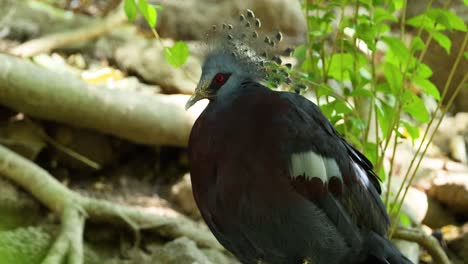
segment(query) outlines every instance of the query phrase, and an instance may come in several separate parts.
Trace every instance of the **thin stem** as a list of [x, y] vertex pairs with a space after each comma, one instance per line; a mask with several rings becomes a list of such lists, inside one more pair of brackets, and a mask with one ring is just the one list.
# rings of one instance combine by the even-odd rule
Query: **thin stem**
[[[155, 37], [157, 41], [161, 47], [163, 52], [167, 48], [162, 41], [162, 40], [159, 35], [155, 28], [152, 28], [148, 23], [148, 25], [151, 29], [151, 31]], [[197, 81], [194, 77], [189, 74], [187, 70], [181, 67], [182, 72], [186, 78], [196, 83], [197, 83]]]
[[[344, 15], [345, 5], [341, 5], [340, 8], [340, 19], [338, 25], [338, 29], [335, 37], [334, 40], [339, 40], [340, 42], [340, 52], [342, 52], [343, 51], [344, 43], [342, 35], [344, 35], [343, 33], [342, 26]], [[336, 51], [336, 45], [332, 45], [331, 51], [330, 54], [330, 58], [331, 56], [332, 58]], [[330, 63], [326, 69], [326, 70], [327, 77], [330, 69], [331, 63]], [[341, 71], [341, 78], [343, 81], [343, 71]], [[342, 62], [341, 65], [343, 65]]]
[[[354, 8], [354, 22], [356, 25], [358, 20], [359, 14], [359, 9], [360, 5], [359, 1], [356, 1]], [[354, 47], [357, 47], [357, 33], [356, 29], [352, 39]], [[357, 87], [356, 80], [356, 76], [349, 78], [351, 79], [352, 87]], [[357, 59], [356, 59], [354, 60], [353, 61], [353, 72], [357, 72]]]
[[[392, 153], [390, 164], [393, 164], [390, 167], [388, 175], [387, 188], [387, 190], [384, 203], [385, 203], [386, 208], [388, 208], [388, 203], [390, 199], [391, 186], [392, 178], [394, 167], [394, 162], [396, 154], [396, 147], [394, 147]], [[394, 138], [394, 146], [397, 146], [398, 140], [398, 135], [395, 135]]]
[[[438, 105], [438, 108], [442, 109], [442, 114], [439, 118], [431, 135], [427, 143], [432, 142], [435, 135], [435, 133], [440, 125], [445, 115], [450, 108], [461, 89], [465, 85], [468, 78], [468, 72], [452, 94], [447, 104], [444, 108], [439, 107], [442, 103], [442, 97]], [[416, 166], [412, 173], [399, 204], [398, 205], [396, 213], [393, 219], [394, 221], [399, 214], [404, 200], [408, 191], [412, 181], [413, 181], [417, 171], [428, 148], [430, 144], [426, 144], [422, 153], [418, 156], [418, 151], [410, 164], [410, 167], [407, 172], [405, 176], [405, 181], [408, 176], [411, 169], [412, 165], [417, 158], [419, 158]], [[454, 64], [453, 65], [446, 83], [445, 84], [444, 91], [443, 95], [445, 95], [453, 79], [453, 77], [466, 48], [468, 40], [468, 33], [465, 33], [463, 43], [458, 53]], [[394, 232], [396, 225], [393, 221], [391, 232], [390, 235]], [[426, 129], [424, 139], [429, 132], [430, 124]], [[395, 198], [395, 202], [397, 201], [400, 191]], [[424, 140], [421, 142], [419, 150], [424, 143]]]
[[404, 0], [401, 12], [401, 16], [400, 31], [400, 39], [404, 39], [405, 35], [405, 30], [406, 18], [406, 14], [407, 2], [408, 1]]
[[[358, 112], [357, 111], [350, 102], [347, 101], [345, 97], [335, 92], [334, 90], [327, 86], [324, 86], [325, 88], [329, 90], [331, 94], [330, 96], [331, 96], [342, 101], [347, 104], [356, 116], [358, 116]], [[305, 82], [305, 84], [318, 87], [320, 84], [317, 83], [307, 79], [303, 79], [303, 82]], [[293, 72], [291, 72], [291, 77], [303, 78], [300, 75]]]
[[[369, 141], [369, 136], [371, 125], [372, 114], [372, 110], [376, 111], [375, 112], [375, 115], [377, 115], [377, 108], [372, 106], [376, 105], [375, 104], [375, 101], [377, 97], [376, 88], [376, 83], [377, 79], [376, 74], [376, 67], [375, 58], [376, 50], [372, 51], [371, 58], [371, 91], [373, 95], [371, 99], [367, 116], [368, 120], [367, 121], [367, 127], [364, 135], [364, 139], [366, 142]], [[376, 153], [376, 157], [378, 157], [378, 134], [376, 134], [376, 144], [377, 148]], [[374, 42], [375, 47], [377, 47], [377, 41], [379, 37], [380, 36], [376, 36], [376, 38]], [[376, 122], [375, 126], [377, 132], [378, 129], [378, 124]], [[372, 14], [375, 12], [369, 12]]]
[[[463, 56], [463, 51], [465, 50], [466, 44], [467, 34], [465, 34], [465, 38], [461, 48], [460, 49], [455, 62], [453, 66], [443, 89], [441, 97], [439, 102], [434, 113], [437, 113], [440, 108], [441, 110], [441, 105], [444, 100], [447, 93], [457, 66], [459, 62]], [[432, 118], [429, 122], [427, 126], [424, 134], [420, 144], [413, 158], [410, 163], [409, 167], [406, 173], [404, 178], [403, 183], [406, 182], [410, 174], [412, 168], [420, 152], [429, 133], [429, 129], [434, 121], [435, 118]], [[391, 213], [397, 204], [396, 203], [404, 185], [402, 184], [399, 189], [394, 199], [394, 204], [390, 211]]]
[[[312, 1], [314, 0], [306, 0], [305, 5], [305, 13], [307, 32], [306, 38], [307, 42], [306, 51], [306, 59], [312, 60], [312, 51], [310, 34], [311, 30], [309, 19], [309, 14], [310, 10], [309, 5], [314, 2]], [[316, 101], [317, 106], [320, 106], [320, 102], [319, 98], [318, 89], [315, 89]], [[311, 73], [310, 70], [306, 73], [310, 76]], [[307, 82], [312, 83], [314, 83], [313, 82], [307, 79]]]
[[[396, 125], [399, 121], [401, 110], [401, 106], [402, 108], [400, 101], [401, 91], [405, 89], [402, 88], [399, 92], [396, 97], [396, 106], [397, 112], [396, 110], [395, 115], [392, 119], [391, 126], [389, 126], [387, 133], [387, 137], [384, 144], [384, 149], [383, 147], [382, 153], [385, 153], [389, 145], [390, 141], [392, 137], [393, 131]], [[403, 76], [402, 80], [406, 80], [405, 79], [408, 73], [409, 66], [411, 59], [409, 58], [413, 58], [415, 51], [416, 50], [411, 50], [411, 53], [408, 59], [404, 69], [403, 72]], [[377, 161], [376, 170], [380, 169], [383, 163], [384, 155], [380, 155], [378, 163]], [[415, 38], [419, 38], [421, 36], [423, 28], [420, 26], [417, 35]], [[432, 5], [432, 1], [434, 0], [430, 0], [426, 6], [426, 10], [428, 10]], [[427, 44], [424, 48], [424, 50], [428, 48]], [[406, 7], [406, 1], [404, 6]]]
[[[390, 193], [391, 189], [392, 177], [394, 166], [394, 161], [396, 152], [397, 140], [397, 136], [396, 134], [394, 141], [394, 146], [390, 163], [391, 164], [390, 169], [388, 175], [387, 186], [387, 190], [385, 198], [385, 205], [388, 209], [388, 203], [390, 199]], [[403, 6], [401, 12], [400, 33], [400, 39], [404, 39], [405, 35], [406, 14], [407, 2], [406, 0], [403, 1]], [[380, 154], [383, 156], [385, 155], [386, 147], [385, 150]]]
[[[428, 31], [429, 35], [427, 39], [426, 38], [425, 46], [426, 48], [422, 50], [421, 54], [419, 56], [418, 61], [421, 62], [424, 58], [427, 51], [427, 48], [430, 44], [431, 43], [433, 34], [432, 31]], [[446, 1], [443, 7], [445, 10], [451, 2], [451, 0], [447, 0], [449, 1]], [[435, 29], [437, 24], [435, 22], [433, 28], [434, 29]], [[423, 27], [419, 28], [422, 29], [422, 28]]]

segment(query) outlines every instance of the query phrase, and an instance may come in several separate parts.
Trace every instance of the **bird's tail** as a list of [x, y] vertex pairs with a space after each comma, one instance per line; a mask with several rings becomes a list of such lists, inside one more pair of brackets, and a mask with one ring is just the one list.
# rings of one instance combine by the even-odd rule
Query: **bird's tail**
[[366, 238], [364, 245], [366, 254], [365, 261], [362, 262], [362, 264], [399, 264], [414, 264], [405, 256], [394, 246], [390, 240], [375, 233], [371, 232]]

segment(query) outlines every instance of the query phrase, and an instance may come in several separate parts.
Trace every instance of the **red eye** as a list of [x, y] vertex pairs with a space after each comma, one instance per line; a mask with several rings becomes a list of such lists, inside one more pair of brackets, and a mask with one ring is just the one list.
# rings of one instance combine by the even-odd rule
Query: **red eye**
[[219, 85], [220, 85], [224, 84], [226, 80], [225, 76], [219, 73], [214, 77], [214, 79], [215, 83]]

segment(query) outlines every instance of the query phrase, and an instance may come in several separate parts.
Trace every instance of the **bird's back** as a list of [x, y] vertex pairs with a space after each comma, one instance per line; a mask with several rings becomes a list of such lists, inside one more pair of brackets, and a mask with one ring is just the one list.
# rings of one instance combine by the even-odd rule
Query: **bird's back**
[[[238, 256], [242, 256], [245, 263], [254, 263], [261, 258], [267, 263], [299, 263], [308, 257], [316, 263], [339, 263], [347, 255], [356, 257], [362, 246], [357, 238], [354, 245], [350, 245], [327, 215], [315, 204], [296, 190], [289, 180], [289, 161], [292, 150], [290, 142], [297, 142], [292, 136], [308, 133], [312, 139], [325, 132], [322, 127], [313, 128], [309, 131], [298, 131], [303, 127], [294, 125], [298, 118], [307, 118], [296, 111], [303, 111], [290, 101], [290, 96], [276, 92], [252, 82], [248, 90], [218, 102], [212, 101], [196, 122], [191, 133], [189, 154], [191, 162], [198, 166], [191, 166], [192, 179], [195, 198], [205, 220], [223, 245]], [[302, 122], [314, 122], [310, 120], [298, 120]]]
[[298, 94], [272, 91], [259, 83], [267, 83], [275, 87], [281, 84], [304, 87], [294, 81], [287, 66], [283, 67], [274, 47], [283, 38], [279, 32], [273, 36], [260, 35], [257, 31], [261, 24], [252, 11], [248, 9], [246, 13], [241, 15], [237, 25], [225, 24], [220, 28], [214, 27], [212, 43], [202, 67], [202, 74], [194, 94], [187, 103], [188, 108], [203, 97], [211, 101], [193, 126], [189, 142], [190, 167], [194, 197], [205, 221], [219, 241], [244, 263], [303, 263], [307, 260], [312, 263], [322, 264], [345, 263], [409, 263], [384, 236], [389, 222], [385, 208], [380, 199], [380, 185], [371, 163], [339, 135], [317, 106]]

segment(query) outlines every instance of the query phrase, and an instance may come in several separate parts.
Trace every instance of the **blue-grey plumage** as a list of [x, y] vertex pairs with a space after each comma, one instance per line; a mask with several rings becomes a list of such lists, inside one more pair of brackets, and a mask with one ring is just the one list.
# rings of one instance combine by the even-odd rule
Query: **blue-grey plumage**
[[[189, 143], [190, 168], [194, 197], [204, 219], [218, 240], [244, 263], [301, 263], [307, 260], [313, 263], [410, 263], [391, 243], [385, 236], [389, 221], [385, 209], [379, 197], [380, 185], [369, 161], [340, 136], [314, 103], [295, 93], [273, 91], [260, 83], [266, 79], [268, 70], [257, 63], [264, 60], [259, 54], [259, 47], [250, 48], [234, 38], [211, 49], [203, 65], [201, 78], [194, 95], [187, 104], [187, 108], [204, 97], [211, 101], [192, 127]], [[249, 11], [240, 21], [256, 18]]]

